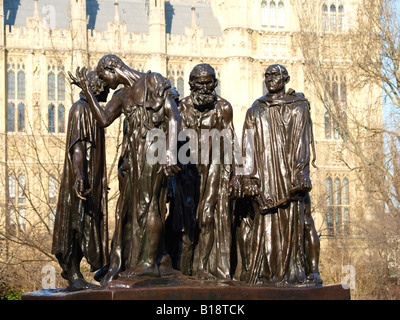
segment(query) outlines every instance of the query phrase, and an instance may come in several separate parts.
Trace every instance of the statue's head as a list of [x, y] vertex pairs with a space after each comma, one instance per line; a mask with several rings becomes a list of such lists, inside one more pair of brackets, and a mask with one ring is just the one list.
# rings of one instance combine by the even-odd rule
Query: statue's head
[[97, 76], [97, 72], [95, 71], [90, 71], [87, 75], [89, 82], [89, 86], [95, 95], [98, 101], [101, 102], [106, 102], [109, 91], [110, 90], [107, 84]]
[[189, 82], [191, 93], [192, 98], [195, 105], [202, 106], [207, 105], [214, 102], [217, 97], [215, 89], [218, 84], [218, 80], [216, 78], [215, 70], [211, 65], [207, 64], [197, 64], [193, 69], [190, 74], [189, 78]]
[[109, 54], [102, 57], [99, 61], [96, 70], [97, 74], [101, 80], [105, 81], [111, 89], [115, 90], [122, 81], [120, 75], [122, 70], [125, 65], [123, 61], [117, 56], [112, 54]]
[[275, 65], [271, 65], [266, 69], [265, 74], [265, 82], [267, 90], [271, 93], [281, 92], [280, 91], [285, 90], [285, 85], [290, 81], [290, 77], [286, 68], [283, 66], [279, 64], [273, 64]]

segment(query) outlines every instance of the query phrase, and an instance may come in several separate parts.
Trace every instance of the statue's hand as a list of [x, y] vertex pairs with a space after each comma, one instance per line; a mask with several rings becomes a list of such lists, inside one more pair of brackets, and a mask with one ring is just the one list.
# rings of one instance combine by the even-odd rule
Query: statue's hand
[[292, 187], [289, 189], [289, 193], [292, 198], [294, 198], [303, 197], [306, 193], [310, 192], [312, 188], [312, 184], [310, 179], [308, 175], [303, 175], [299, 177], [292, 183]]
[[177, 164], [176, 156], [174, 154], [171, 150], [167, 150], [164, 161], [160, 166], [158, 173], [163, 172], [165, 176], [169, 178], [173, 176], [181, 171], [180, 167]]
[[77, 197], [83, 200], [86, 200], [85, 196], [90, 193], [91, 189], [87, 190], [85, 190], [85, 179], [83, 175], [81, 174], [77, 174], [75, 181], [74, 187]]
[[236, 199], [241, 197], [242, 195], [241, 185], [240, 178], [239, 176], [233, 176], [229, 183], [229, 191], [232, 197]]
[[254, 181], [250, 180], [249, 179], [246, 183], [245, 181], [242, 192], [243, 197], [254, 197], [260, 194], [260, 192], [258, 186]]
[[81, 69], [78, 67], [76, 71], [76, 76], [73, 76], [69, 71], [68, 73], [72, 81], [71, 84], [77, 85], [78, 87], [82, 89], [85, 94], [89, 91], [89, 82], [87, 76], [87, 69], [88, 68], [84, 67]]

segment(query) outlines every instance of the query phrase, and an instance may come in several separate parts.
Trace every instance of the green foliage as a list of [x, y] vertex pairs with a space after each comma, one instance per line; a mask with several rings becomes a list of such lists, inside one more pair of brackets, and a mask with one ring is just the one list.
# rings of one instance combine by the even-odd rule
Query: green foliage
[[0, 283], [0, 300], [21, 300], [22, 292], [20, 289], [16, 288], [13, 287], [5, 283]]

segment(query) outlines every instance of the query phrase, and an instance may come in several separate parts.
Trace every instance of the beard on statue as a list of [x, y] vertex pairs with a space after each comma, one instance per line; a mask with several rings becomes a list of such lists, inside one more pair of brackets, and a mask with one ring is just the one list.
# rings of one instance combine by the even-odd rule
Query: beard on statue
[[213, 103], [217, 100], [217, 96], [214, 90], [193, 90], [191, 93], [192, 100], [194, 105], [199, 106], [206, 106]]

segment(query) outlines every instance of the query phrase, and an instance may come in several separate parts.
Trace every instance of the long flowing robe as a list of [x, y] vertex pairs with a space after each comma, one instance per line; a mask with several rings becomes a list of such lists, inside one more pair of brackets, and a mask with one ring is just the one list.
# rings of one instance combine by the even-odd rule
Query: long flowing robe
[[[167, 136], [168, 124], [166, 102], [158, 109], [156, 102], [150, 102], [146, 89], [141, 102], [134, 105], [124, 105], [122, 112], [125, 116], [122, 149], [118, 167], [119, 187], [120, 193], [117, 204], [116, 213], [116, 226], [110, 256], [110, 264], [106, 282], [118, 275], [127, 277], [142, 273], [137, 267], [156, 261], [161, 275], [162, 275], [160, 267], [164, 249], [164, 227], [166, 211], [167, 185], [167, 180], [160, 168], [160, 162], [152, 163], [147, 161], [146, 154], [155, 142], [147, 139], [147, 135], [151, 129], [161, 129]], [[117, 94], [116, 99], [124, 99], [132, 88], [123, 88]], [[168, 95], [164, 99], [164, 103], [168, 99], [174, 103]], [[155, 247], [157, 252], [152, 255]], [[146, 87], [148, 82], [144, 82]], [[178, 112], [174, 108], [173, 112]]]
[[[174, 180], [174, 197], [171, 202], [169, 236], [175, 239], [167, 239], [172, 243], [169, 249], [172, 254], [174, 266], [179, 267], [183, 274], [197, 275], [203, 272], [220, 279], [229, 279], [231, 275], [230, 265], [232, 238], [232, 219], [230, 207], [229, 182], [232, 172], [232, 164], [224, 164], [222, 146], [220, 150], [220, 163], [213, 163], [212, 156], [212, 144], [210, 144], [209, 157], [209, 163], [186, 164]], [[195, 130], [199, 139], [202, 134], [202, 129], [216, 129], [220, 131], [224, 129], [222, 125], [221, 104], [230, 104], [219, 96], [214, 109], [201, 112], [193, 109], [190, 96], [181, 101], [179, 108], [182, 118], [182, 128]], [[212, 243], [210, 252], [201, 248], [207, 246], [207, 231], [202, 226], [202, 220], [211, 227]], [[191, 105], [184, 109], [183, 104]], [[232, 131], [230, 138], [235, 135]], [[199, 148], [201, 144], [199, 140]]]
[[[108, 233], [107, 186], [106, 169], [105, 140], [104, 129], [99, 126], [93, 116], [85, 99], [80, 99], [71, 108], [69, 113], [64, 166], [61, 180], [54, 227], [52, 250], [61, 263], [64, 271], [70, 258], [75, 234], [77, 232], [81, 251], [91, 266], [92, 272], [108, 264], [109, 253], [108, 248]], [[86, 188], [91, 190], [85, 202], [77, 197], [74, 187], [76, 176], [71, 152], [74, 145], [79, 142], [83, 143], [85, 152], [84, 159], [84, 169]]]
[[[125, 110], [124, 133], [123, 137], [122, 150], [118, 166], [119, 174], [119, 185], [120, 195], [117, 203], [116, 216], [116, 234], [120, 236], [114, 239], [111, 255], [113, 257], [110, 269], [114, 269], [113, 275], [120, 271], [130, 270], [140, 263], [141, 259], [140, 256], [146, 243], [142, 241], [150, 211], [164, 219], [167, 186], [162, 172], [158, 172], [160, 167], [159, 163], [153, 164], [149, 164], [146, 160], [146, 153], [153, 142], [146, 141], [146, 137], [149, 130], [155, 128], [153, 123], [150, 128], [147, 124], [150, 117], [149, 112], [143, 105], [133, 107], [131, 112]], [[163, 187], [159, 188], [162, 183]], [[163, 254], [160, 250], [159, 254]]]
[[[265, 96], [255, 101], [253, 105], [246, 114], [243, 133], [247, 129], [253, 129], [255, 134], [254, 167], [253, 173], [247, 177], [257, 183], [262, 193], [276, 203], [281, 200], [289, 197], [289, 189], [297, 183], [298, 179], [309, 178], [310, 144], [311, 133], [309, 109], [309, 104], [303, 95], [290, 90], [282, 100], [268, 101]], [[279, 285], [294, 285], [303, 283], [306, 279], [306, 274], [304, 226], [305, 198], [295, 201], [291, 201], [285, 206], [270, 214], [262, 215], [256, 203], [252, 202], [255, 212], [251, 248], [251, 262], [249, 282], [254, 283], [267, 283]]]

